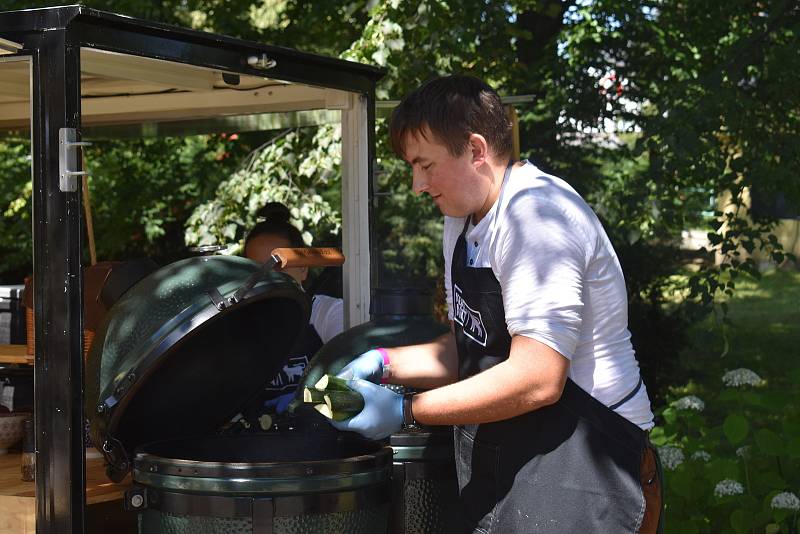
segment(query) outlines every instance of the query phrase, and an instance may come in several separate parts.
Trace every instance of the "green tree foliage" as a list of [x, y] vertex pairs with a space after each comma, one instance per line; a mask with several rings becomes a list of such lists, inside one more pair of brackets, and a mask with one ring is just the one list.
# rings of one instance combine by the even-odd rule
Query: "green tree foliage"
[[[672, 366], [684, 323], [710, 310], [716, 297], [731, 292], [740, 273], [758, 274], [753, 260], [743, 254], [763, 247], [779, 263], [784, 258], [774, 238], [768, 237], [775, 220], [753, 218], [744, 203], [744, 190], [755, 185], [767, 194], [780, 190], [795, 203], [800, 199], [799, 181], [793, 175], [798, 156], [798, 94], [797, 11], [790, 2], [660, 3], [614, 0], [578, 1], [453, 2], [420, 0], [415, 2], [380, 2], [372, 8], [362, 33], [342, 57], [382, 65], [389, 72], [378, 88], [378, 98], [398, 98], [431, 76], [464, 71], [487, 79], [504, 94], [533, 94], [534, 103], [521, 107], [522, 153], [543, 168], [564, 177], [582, 193], [601, 216], [623, 262], [629, 288], [634, 341], [654, 391], [663, 390], [661, 381], [676, 371]], [[434, 276], [440, 271], [439, 218], [430, 204], [412, 198], [409, 170], [388, 151], [385, 121], [379, 121], [378, 147], [380, 206], [377, 224], [385, 267], [394, 276]], [[682, 230], [699, 227], [709, 230], [710, 247], [697, 253], [723, 259], [721, 263], [708, 262], [690, 279], [691, 298], [676, 312], [665, 312], [664, 295], [670, 289], [670, 277], [687, 260], [678, 250]], [[312, 35], [317, 22], [311, 17], [304, 20]], [[727, 199], [731, 205], [715, 206], [715, 199]]]
[[[797, 46], [798, 11], [792, 2], [661, 3], [600, 1], [569, 7], [552, 73], [549, 109], [562, 109], [564, 120], [557, 123], [557, 137], [564, 141], [547, 153], [550, 165], [577, 185], [602, 216], [623, 262], [630, 293], [631, 327], [640, 357], [656, 391], [663, 391], [664, 382], [680, 371], [673, 366], [684, 324], [711, 310], [718, 297], [732, 294], [738, 274], [758, 274], [755, 262], [745, 254], [761, 247], [779, 263], [785, 258], [770, 233], [774, 220], [754, 218], [744, 203], [744, 190], [755, 186], [770, 193], [780, 190], [800, 206], [800, 180], [791, 175], [798, 161], [798, 115], [800, 96], [796, 90], [800, 57], [790, 51]], [[677, 252], [681, 229], [705, 228], [711, 245], [699, 254], [721, 259], [721, 263], [708, 262], [689, 279], [690, 298], [675, 313], [665, 313], [662, 298], [670, 277], [686, 259]], [[593, 135], [594, 141], [586, 143], [586, 132], [608, 131], [603, 122], [616, 124], [614, 135]], [[721, 206], [714, 204], [718, 199], [731, 199]], [[607, 77], [603, 86], [597, 83], [600, 76]]]
[[306, 128], [286, 131], [251, 153], [239, 169], [219, 186], [214, 197], [196, 208], [187, 222], [186, 242], [193, 245], [231, 244], [229, 252], [237, 253], [248, 229], [257, 223], [257, 211], [269, 201], [279, 201], [289, 206], [292, 216], [291, 222], [301, 230], [307, 245], [335, 242], [340, 225], [339, 214], [318, 190], [327, 192], [338, 191], [340, 182], [340, 135], [337, 127], [325, 126], [317, 130]]
[[[235, 169], [239, 162], [252, 148], [248, 140], [224, 135], [211, 135], [180, 138], [151, 138], [132, 140], [112, 140], [96, 139], [85, 151], [96, 247], [99, 261], [148, 256], [164, 264], [189, 254], [183, 239], [185, 222], [199, 202], [212, 196], [217, 185]], [[5, 283], [18, 283], [32, 271], [30, 146], [25, 137], [0, 140], [0, 177], [4, 184], [0, 207], [3, 211], [0, 221], [0, 271]], [[85, 263], [89, 261], [87, 249]]]
[[100, 259], [123, 259], [142, 255], [154, 258], [161, 262], [168, 262], [188, 255], [182, 239], [185, 222], [199, 201], [211, 195], [215, 187], [231, 170], [235, 160], [242, 156], [238, 140], [225, 135], [178, 138], [149, 138], [134, 140], [95, 140], [85, 153], [89, 174], [95, 237]]
[[[600, 215], [622, 259], [629, 287], [633, 337], [643, 358], [666, 366], [679, 341], [681, 324], [698, 311], [707, 312], [721, 295], [732, 292], [740, 273], [758, 273], [749, 252], [761, 247], [778, 262], [785, 259], [774, 238], [768, 237], [775, 220], [754, 217], [744, 203], [744, 191], [755, 186], [766, 196], [779, 190], [795, 205], [800, 204], [800, 182], [795, 175], [800, 151], [798, 132], [800, 57], [796, 52], [799, 16], [795, 3], [787, 0], [700, 2], [605, 0], [514, 0], [507, 2], [428, 0], [383, 0], [304, 2], [297, 0], [89, 0], [89, 6], [381, 65], [388, 71], [378, 88], [378, 98], [397, 99], [431, 76], [462, 71], [485, 78], [506, 95], [533, 95], [533, 102], [519, 106], [522, 154], [544, 169], [563, 177], [580, 191]], [[288, 164], [309, 161], [305, 154], [291, 160], [279, 148], [289, 143], [310, 151], [324, 147], [335, 153], [339, 140], [329, 127], [319, 132], [296, 132], [252, 155], [248, 162], [283, 171], [271, 174], [232, 160], [218, 167], [227, 179], [221, 190], [211, 193], [223, 178], [214, 178], [180, 198], [187, 203], [173, 218], [153, 217], [179, 224], [200, 204], [185, 233], [189, 242], [240, 239], [264, 193], [287, 185], [280, 197], [296, 207], [319, 194], [318, 209], [333, 209], [318, 231], [311, 215], [298, 216], [311, 232], [336, 229], [338, 199], [325, 188], [338, 185], [338, 162], [319, 174], [304, 174]], [[392, 276], [437, 278], [442, 264], [438, 242], [442, 224], [434, 206], [410, 192], [410, 172], [387, 148], [386, 121], [378, 120], [378, 221], [382, 259]], [[698, 255], [723, 259], [721, 263], [708, 262], [690, 280], [691, 299], [677, 313], [664, 313], [663, 297], [672, 275], [686, 259], [677, 252], [681, 230], [700, 227], [709, 231], [710, 246]], [[176, 238], [178, 232], [165, 232], [161, 237], [140, 218], [138, 232], [155, 240]], [[19, 206], [15, 192], [25, 195], [20, 181], [6, 188], [9, 205]], [[659, 368], [652, 375], [667, 376], [669, 368]], [[23, 6], [19, 0], [8, 0], [8, 8]], [[162, 189], [153, 187], [154, 199], [162, 199]], [[727, 199], [728, 205], [716, 206], [713, 199]], [[243, 194], [240, 202], [227, 189]]]
[[23, 137], [10, 137], [0, 142], [0, 177], [4, 185], [0, 190], [0, 209], [2, 213], [0, 227], [2, 231], [0, 238], [0, 272], [4, 272], [8, 283], [20, 283], [29, 271], [31, 252], [31, 214], [28, 200], [31, 196], [32, 188], [30, 169], [30, 144], [28, 139]]
[[[790, 51], [797, 42], [798, 14], [794, 2], [664, 3], [653, 6], [637, 3], [599, 1], [573, 11], [569, 39], [558, 61], [565, 82], [577, 80], [590, 68], [596, 73], [615, 74], [614, 86], [600, 94], [591, 83], [570, 84], [571, 89], [560, 97], [567, 116], [590, 127], [600, 127], [599, 121], [611, 119], [633, 134], [633, 143], [612, 147], [609, 162], [644, 161], [644, 167], [623, 169], [624, 181], [605, 174], [602, 189], [594, 188], [590, 196], [614, 226], [636, 231], [628, 239], [674, 240], [680, 230], [712, 222], [703, 218], [703, 205], [729, 194], [734, 215], [714, 214], [718, 223], [726, 222], [731, 231], [721, 234], [711, 245], [725, 256], [725, 267], [739, 268], [736, 258], [741, 248], [752, 252], [751, 243], [772, 250], [770, 241], [759, 242], [771, 220], [742, 221], [748, 211], [743, 204], [743, 189], [755, 186], [769, 193], [782, 191], [797, 201], [800, 197], [800, 185], [792, 169], [798, 158], [797, 126], [800, 95], [791, 88], [797, 85], [800, 60]], [[701, 274], [698, 297], [709, 300], [718, 288], [708, 282], [720, 276], [718, 271], [710, 278]]]

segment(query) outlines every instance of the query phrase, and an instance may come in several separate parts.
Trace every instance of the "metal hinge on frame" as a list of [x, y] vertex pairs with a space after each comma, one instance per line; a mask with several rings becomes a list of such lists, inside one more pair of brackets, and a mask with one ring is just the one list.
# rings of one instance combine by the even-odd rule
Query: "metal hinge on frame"
[[247, 57], [246, 61], [248, 65], [254, 68], [262, 70], [268, 70], [274, 68], [277, 64], [276, 60], [268, 57], [267, 54], [263, 53], [260, 55], [252, 55]]
[[90, 146], [91, 142], [81, 142], [77, 141], [77, 129], [73, 128], [59, 128], [59, 189], [63, 192], [76, 192], [78, 189], [78, 176], [83, 176], [89, 174], [85, 171], [78, 171], [78, 147]]

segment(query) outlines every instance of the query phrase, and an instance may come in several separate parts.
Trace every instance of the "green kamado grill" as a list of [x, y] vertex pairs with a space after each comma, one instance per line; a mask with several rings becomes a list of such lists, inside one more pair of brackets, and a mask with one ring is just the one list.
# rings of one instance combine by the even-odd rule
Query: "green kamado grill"
[[215, 434], [281, 369], [284, 358], [308, 322], [309, 304], [306, 295], [292, 278], [243, 258], [227, 256], [205, 256], [182, 260], [157, 270], [128, 290], [112, 307], [95, 338], [87, 363], [86, 400], [92, 441], [107, 459], [109, 477], [119, 481], [132, 470], [135, 487], [126, 494], [126, 507], [139, 513], [139, 530], [141, 534], [292, 533], [322, 534], [385, 532], [389, 513], [391, 448], [331, 430], [328, 424], [242, 436], [228, 436]]
[[[458, 530], [455, 516], [458, 490], [454, 458], [452, 426], [424, 427], [420, 431], [396, 433], [387, 440], [393, 449], [392, 472], [392, 496], [389, 534], [449, 534]], [[350, 329], [333, 338], [320, 349], [309, 364], [299, 389], [312, 386], [326, 373], [336, 373], [355, 356], [376, 347], [391, 347], [429, 342], [449, 331], [447, 326], [434, 320], [432, 314], [432, 298], [427, 292], [411, 289], [378, 289], [373, 291], [370, 310], [373, 320]], [[392, 385], [387, 387], [403, 393], [406, 389]]]

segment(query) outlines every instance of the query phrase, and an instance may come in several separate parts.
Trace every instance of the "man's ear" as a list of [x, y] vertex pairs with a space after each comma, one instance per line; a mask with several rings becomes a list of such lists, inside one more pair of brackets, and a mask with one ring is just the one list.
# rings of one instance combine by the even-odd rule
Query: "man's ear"
[[488, 162], [489, 156], [489, 147], [485, 138], [481, 134], [471, 133], [468, 139], [469, 148], [473, 165], [476, 169]]

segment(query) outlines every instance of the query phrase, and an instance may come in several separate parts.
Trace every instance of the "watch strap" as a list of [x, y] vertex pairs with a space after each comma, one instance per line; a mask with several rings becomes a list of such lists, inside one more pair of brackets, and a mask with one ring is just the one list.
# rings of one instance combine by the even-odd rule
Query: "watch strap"
[[383, 384], [387, 383], [389, 377], [391, 373], [390, 365], [390, 361], [387, 350], [384, 348], [377, 348], [376, 350], [380, 353], [383, 359], [382, 366], [382, 374], [380, 382]]
[[413, 415], [413, 393], [404, 393], [402, 402], [403, 428], [405, 429], [418, 429], [419, 425]]

